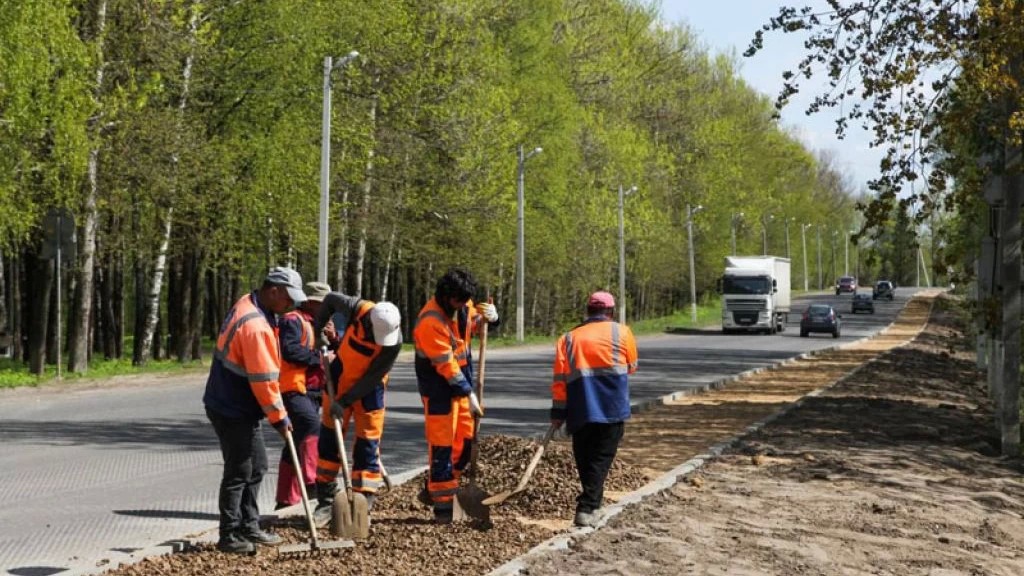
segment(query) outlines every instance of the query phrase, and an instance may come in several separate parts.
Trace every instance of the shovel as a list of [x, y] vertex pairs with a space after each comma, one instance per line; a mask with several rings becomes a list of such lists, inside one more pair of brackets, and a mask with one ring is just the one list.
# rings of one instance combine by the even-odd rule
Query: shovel
[[[366, 539], [369, 535], [369, 506], [364, 494], [357, 493], [353, 490], [347, 456], [347, 452], [340, 418], [334, 418], [333, 421], [341, 464], [341, 472], [343, 477], [344, 497], [336, 497], [332, 504], [332, 514], [331, 531], [332, 535], [347, 538]], [[335, 400], [335, 386], [328, 367], [326, 371], [327, 389], [332, 404]]]
[[299, 461], [291, 430], [286, 430], [285, 437], [296, 473], [306, 517], [310, 533], [310, 542], [306, 544], [297, 544], [278, 547], [278, 556], [305, 558], [320, 552], [337, 550], [355, 546], [351, 540], [333, 541], [319, 541], [315, 524], [302, 472], [302, 468]]
[[[474, 434], [469, 466], [467, 477], [468, 481], [467, 485], [458, 489], [454, 497], [453, 516], [453, 521], [458, 522], [473, 520], [486, 522], [490, 520], [490, 508], [483, 503], [490, 495], [475, 484], [475, 479], [477, 472], [477, 459], [479, 451], [479, 439], [480, 417], [474, 414], [473, 419]], [[480, 335], [479, 368], [477, 376], [477, 398], [483, 406], [483, 391], [485, 371], [485, 357], [488, 325], [486, 321], [482, 324]]]
[[526, 470], [520, 478], [518, 483], [513, 489], [507, 490], [485, 499], [481, 502], [486, 506], [491, 506], [503, 503], [507, 499], [524, 491], [532, 477], [540, 460], [544, 453], [547, 445], [557, 430], [557, 426], [551, 425], [546, 432], [531, 459]]

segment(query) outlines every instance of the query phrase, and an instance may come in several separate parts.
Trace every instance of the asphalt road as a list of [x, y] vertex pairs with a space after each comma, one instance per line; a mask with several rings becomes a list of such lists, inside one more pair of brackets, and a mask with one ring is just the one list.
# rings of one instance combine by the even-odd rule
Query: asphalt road
[[[217, 488], [221, 471], [221, 455], [201, 402], [206, 375], [148, 378], [147, 383], [62, 390], [46, 389], [0, 390], [0, 568], [7, 574], [26, 576], [91, 573], [134, 559], [129, 555], [165, 543], [217, 532]], [[642, 402], [811, 351], [869, 336], [890, 323], [915, 289], [900, 288], [893, 302], [877, 301], [875, 315], [850, 315], [850, 295], [819, 294], [795, 302], [786, 332], [778, 335], [668, 334], [639, 338], [640, 370], [631, 380], [633, 402]], [[551, 345], [488, 350], [483, 433], [539, 436], [546, 427], [553, 350]], [[393, 477], [426, 464], [421, 406], [408, 358], [402, 358], [392, 373], [387, 421], [382, 447], [385, 463]], [[799, 338], [799, 313], [810, 301], [835, 303], [844, 319], [841, 339], [821, 334]], [[261, 510], [272, 510], [281, 440], [271, 428], [265, 427], [272, 468], [260, 494]]]

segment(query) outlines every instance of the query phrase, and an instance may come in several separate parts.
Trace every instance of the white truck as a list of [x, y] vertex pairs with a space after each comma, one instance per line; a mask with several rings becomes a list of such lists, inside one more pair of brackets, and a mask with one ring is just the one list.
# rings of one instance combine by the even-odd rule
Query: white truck
[[773, 256], [726, 256], [725, 261], [725, 271], [721, 279], [722, 309], [722, 333], [753, 331], [771, 334], [784, 331], [791, 303], [790, 274], [790, 259]]

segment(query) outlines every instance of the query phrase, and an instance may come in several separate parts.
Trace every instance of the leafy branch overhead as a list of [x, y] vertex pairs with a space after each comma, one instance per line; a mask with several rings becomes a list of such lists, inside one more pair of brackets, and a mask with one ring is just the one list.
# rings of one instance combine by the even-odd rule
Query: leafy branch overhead
[[[785, 86], [776, 103], [777, 109], [786, 105], [815, 75], [827, 77], [827, 88], [816, 94], [805, 111], [809, 114], [835, 109], [837, 134], [842, 136], [852, 128], [864, 128], [873, 132], [873, 146], [884, 149], [879, 178], [869, 184], [878, 196], [863, 206], [868, 224], [877, 226], [885, 220], [895, 202], [921, 205], [916, 217], [921, 220], [942, 207], [950, 178], [960, 175], [957, 167], [946, 162], [951, 139], [965, 133], [977, 134], [981, 152], [1000, 157], [1003, 144], [1019, 145], [1024, 124], [1024, 97], [1021, 53], [1024, 48], [1023, 3], [1010, 0], [879, 0], [847, 2], [828, 0], [826, 6], [783, 7], [754, 37], [745, 55], [750, 56], [763, 49], [769, 32], [793, 33], [804, 37], [807, 53], [795, 67], [784, 74]], [[956, 194], [978, 194], [976, 190], [959, 188], [945, 205], [949, 209], [964, 202]], [[987, 170], [1000, 170], [1000, 160], [987, 161]], [[917, 186], [912, 185], [924, 176], [925, 182]]]

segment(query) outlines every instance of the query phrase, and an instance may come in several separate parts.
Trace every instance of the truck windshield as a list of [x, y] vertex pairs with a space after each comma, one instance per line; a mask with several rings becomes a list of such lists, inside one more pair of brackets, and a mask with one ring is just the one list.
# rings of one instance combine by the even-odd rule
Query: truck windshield
[[765, 277], [746, 277], [726, 276], [723, 280], [723, 294], [771, 294], [771, 288], [770, 281]]

